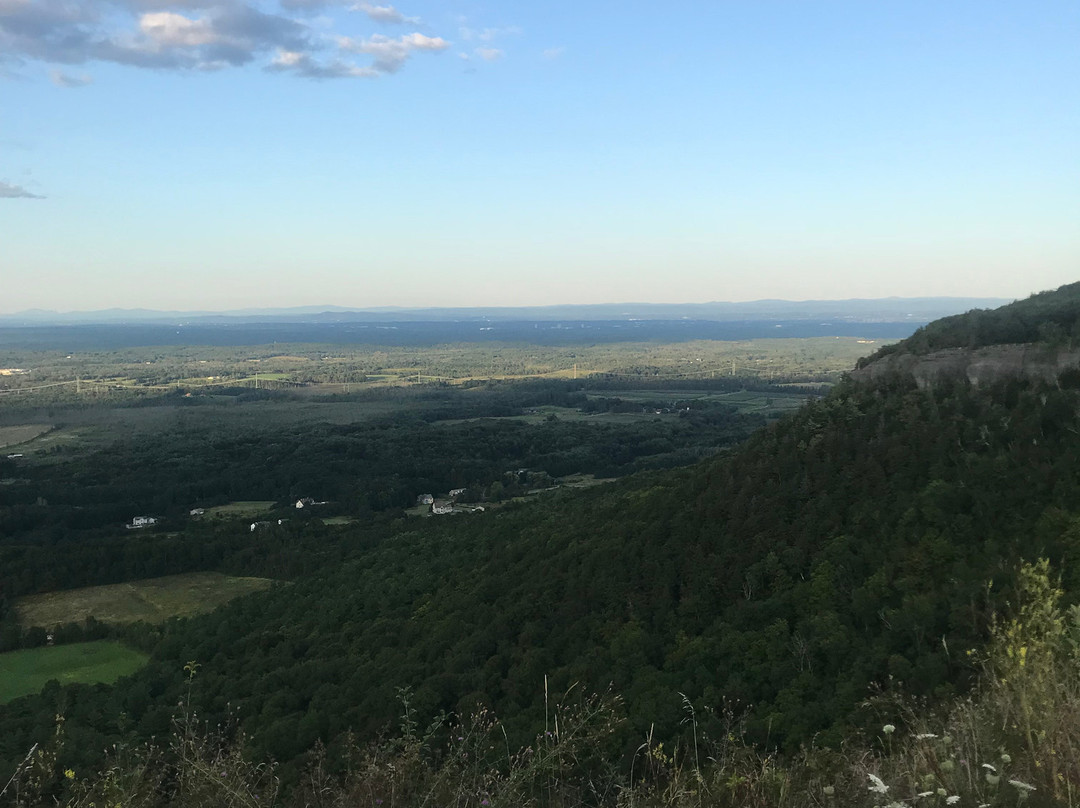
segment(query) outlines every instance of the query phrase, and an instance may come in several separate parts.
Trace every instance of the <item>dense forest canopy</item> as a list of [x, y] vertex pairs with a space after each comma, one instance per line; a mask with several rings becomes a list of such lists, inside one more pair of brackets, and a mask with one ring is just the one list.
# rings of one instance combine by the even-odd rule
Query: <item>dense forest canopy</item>
[[[871, 693], [907, 694], [937, 705], [969, 689], [998, 615], [1017, 592], [1016, 569], [1040, 557], [1060, 572], [1064, 607], [1080, 592], [1080, 389], [1066, 372], [1056, 383], [1019, 377], [977, 387], [958, 377], [921, 390], [910, 377], [845, 382], [782, 419], [755, 415], [710, 399], [583, 388], [573, 381], [492, 389], [485, 398], [433, 389], [417, 408], [342, 424], [275, 425], [264, 433], [177, 429], [80, 452], [1, 461], [4, 543], [5, 647], [43, 644], [45, 632], [18, 625], [12, 600], [27, 592], [197, 568], [271, 577], [284, 583], [206, 615], [159, 625], [109, 626], [95, 621], [56, 630], [62, 641], [115, 636], [150, 654], [146, 668], [112, 686], [55, 686], [0, 706], [0, 760], [12, 768], [32, 743], [48, 737], [57, 711], [66, 715], [66, 764], [96, 766], [98, 749], [166, 733], [181, 698], [210, 723], [239, 721], [253, 759], [280, 761], [286, 782], [295, 782], [315, 744], [336, 760], [355, 736], [374, 739], [397, 719], [403, 687], [419, 720], [487, 705], [501, 715], [508, 739], [521, 744], [545, 726], [545, 693], [574, 687], [620, 693], [628, 720], [605, 741], [605, 755], [631, 757], [642, 735], [686, 740], [687, 703], [709, 733], [722, 733], [724, 710], [738, 710], [751, 742], [792, 752], [807, 743], [838, 745], [871, 730], [878, 716], [864, 706]], [[184, 509], [225, 499], [270, 499], [284, 516], [292, 497], [321, 496], [346, 525], [295, 512], [257, 532], [236, 521], [184, 520]], [[1021, 319], [1044, 335], [1075, 321], [1080, 285], [1024, 301]], [[406, 516], [418, 492], [473, 488], [472, 500], [502, 507], [443, 519]], [[586, 491], [564, 486], [540, 496], [506, 489], [585, 470], [624, 479]], [[1006, 314], [974, 312], [941, 326], [942, 332], [1000, 339], [1015, 332], [982, 324], [1014, 321]], [[108, 525], [151, 507], [167, 520], [160, 530], [123, 535]], [[193, 660], [200, 665], [194, 685], [184, 667]]]
[[1075, 344], [1080, 337], [1080, 281], [1054, 290], [1039, 293], [993, 310], [976, 309], [967, 313], [943, 318], [923, 326], [908, 338], [880, 349], [874, 354], [859, 361], [861, 367], [882, 357], [894, 354], [924, 355], [935, 351], [960, 348], [972, 349], [994, 345], [1041, 342], [1057, 345], [1067, 341]]

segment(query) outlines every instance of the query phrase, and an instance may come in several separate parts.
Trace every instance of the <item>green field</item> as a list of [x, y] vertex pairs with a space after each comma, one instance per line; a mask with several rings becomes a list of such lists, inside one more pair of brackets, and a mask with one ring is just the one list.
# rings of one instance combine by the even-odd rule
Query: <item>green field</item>
[[351, 524], [355, 521], [352, 517], [344, 516], [323, 517], [321, 520], [324, 525], [335, 526], [339, 526]]
[[140, 669], [149, 657], [114, 641], [99, 641], [15, 651], [0, 654], [0, 705], [21, 696], [39, 692], [47, 682], [55, 679], [62, 684], [83, 683], [111, 683], [123, 676], [129, 675]]
[[275, 501], [235, 501], [224, 505], [206, 508], [205, 517], [212, 518], [216, 517], [223, 518], [255, 517], [262, 515], [275, 505]]
[[270, 579], [226, 576], [219, 573], [202, 572], [133, 581], [126, 583], [53, 592], [19, 598], [16, 602], [16, 610], [22, 623], [29, 626], [50, 627], [69, 622], [82, 622], [89, 616], [106, 623], [160, 622], [172, 617], [182, 617], [207, 612], [237, 597], [268, 588], [273, 583]]

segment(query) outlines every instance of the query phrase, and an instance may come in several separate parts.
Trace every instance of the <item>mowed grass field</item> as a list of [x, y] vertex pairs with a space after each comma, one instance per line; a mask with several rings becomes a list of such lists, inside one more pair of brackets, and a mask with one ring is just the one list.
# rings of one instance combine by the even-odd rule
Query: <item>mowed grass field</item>
[[81, 622], [90, 616], [105, 623], [161, 622], [171, 617], [182, 617], [207, 612], [237, 597], [269, 588], [274, 583], [270, 579], [226, 576], [220, 573], [202, 572], [133, 581], [126, 583], [82, 588], [23, 597], [16, 601], [16, 610], [22, 625], [48, 627], [70, 622]]
[[275, 505], [275, 501], [236, 501], [223, 505], [207, 508], [203, 518], [212, 518], [216, 517], [223, 518], [255, 517], [263, 514]]
[[28, 442], [52, 429], [52, 424], [23, 424], [22, 425], [0, 426], [0, 448], [17, 445]]
[[0, 654], [0, 703], [5, 703], [21, 696], [39, 692], [47, 682], [55, 679], [62, 684], [81, 683], [111, 683], [140, 669], [149, 657], [114, 641], [98, 641], [14, 651]]

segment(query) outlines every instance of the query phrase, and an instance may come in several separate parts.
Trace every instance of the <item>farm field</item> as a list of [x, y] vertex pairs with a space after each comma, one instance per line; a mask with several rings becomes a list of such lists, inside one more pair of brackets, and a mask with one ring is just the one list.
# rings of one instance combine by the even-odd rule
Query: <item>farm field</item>
[[324, 525], [331, 526], [339, 526], [351, 524], [355, 522], [354, 518], [347, 516], [332, 516], [322, 518], [321, 520]]
[[[589, 413], [575, 408], [546, 405], [537, 407], [529, 414], [502, 416], [485, 416], [530, 423], [541, 423], [551, 416], [568, 421], [586, 421], [594, 423], [630, 423], [662, 417], [671, 418], [678, 417], [678, 411], [656, 412], [650, 405], [662, 401], [682, 407], [692, 401], [718, 402], [733, 406], [742, 414], [756, 413], [768, 416], [775, 416], [798, 409], [808, 398], [804, 392], [789, 392], [772, 391], [767, 393], [752, 391], [720, 392], [713, 390], [606, 390], [601, 393], [590, 392], [590, 398], [618, 398], [625, 402], [642, 402], [644, 411]], [[450, 426], [482, 420], [478, 418], [446, 419], [435, 422], [438, 426]]]
[[54, 428], [51, 424], [21, 424], [23, 425], [0, 426], [0, 449], [26, 443]]
[[23, 625], [49, 627], [68, 622], [83, 622], [88, 616], [105, 623], [161, 622], [171, 617], [182, 617], [207, 612], [237, 597], [269, 588], [273, 581], [263, 578], [226, 576], [220, 573], [200, 572], [47, 593], [23, 597], [16, 601], [16, 610]]
[[273, 507], [276, 502], [260, 500], [262, 501], [236, 501], [206, 509], [204, 518], [232, 518], [260, 516]]
[[98, 641], [14, 651], [0, 654], [0, 705], [22, 696], [39, 692], [47, 682], [55, 679], [63, 685], [77, 683], [112, 683], [121, 677], [134, 673], [144, 665], [149, 657], [114, 641]]

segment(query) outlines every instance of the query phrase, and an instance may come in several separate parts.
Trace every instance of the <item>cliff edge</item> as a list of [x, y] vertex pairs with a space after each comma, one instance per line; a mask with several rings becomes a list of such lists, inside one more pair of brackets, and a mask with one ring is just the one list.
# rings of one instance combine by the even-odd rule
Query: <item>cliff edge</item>
[[1058, 385], [1063, 374], [1080, 373], [1080, 348], [1056, 348], [1043, 343], [997, 345], [972, 349], [952, 348], [921, 355], [906, 353], [896, 353], [883, 356], [852, 372], [851, 377], [856, 380], [876, 380], [899, 374], [912, 376], [921, 390], [948, 379], [964, 378], [973, 385], [983, 385], [1013, 378], [1035, 379]]

